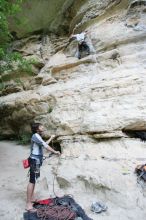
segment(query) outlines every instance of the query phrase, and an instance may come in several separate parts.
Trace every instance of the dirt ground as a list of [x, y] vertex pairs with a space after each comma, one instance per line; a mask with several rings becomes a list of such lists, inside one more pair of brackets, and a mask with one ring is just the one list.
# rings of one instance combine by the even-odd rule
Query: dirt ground
[[0, 219], [3, 220], [20, 220], [22, 215], [25, 208], [26, 194], [27, 178], [27, 174], [28, 170], [24, 170], [22, 164], [22, 160], [26, 158], [27, 158], [28, 152], [28, 147], [24, 147], [15, 143], [15, 142], [2, 141], [1, 143], [0, 141], [0, 165], [1, 169], [0, 188]]

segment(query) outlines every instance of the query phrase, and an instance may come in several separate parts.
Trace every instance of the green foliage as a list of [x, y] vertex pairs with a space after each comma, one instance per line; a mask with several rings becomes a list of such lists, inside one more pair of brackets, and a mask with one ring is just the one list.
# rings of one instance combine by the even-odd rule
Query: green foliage
[[50, 106], [48, 109], [48, 113], [51, 113], [53, 111], [53, 107]]
[[3, 55], [3, 59], [2, 62], [0, 66], [0, 73], [5, 73], [3, 72], [7, 71], [24, 72], [28, 74], [28, 75], [32, 75], [32, 65], [36, 63], [34, 59], [27, 60], [21, 56], [21, 54], [17, 52], [12, 52], [10, 53], [6, 53], [4, 57]]
[[5, 84], [2, 82], [0, 82], [0, 91], [1, 91], [5, 88]]
[[7, 49], [7, 44], [10, 40], [12, 36], [11, 35], [9, 30], [8, 19], [10, 16], [14, 16], [15, 18], [15, 16], [20, 10], [20, 6], [22, 2], [22, 0], [17, 0], [13, 1], [13, 3], [10, 1], [4, 0], [0, 0], [0, 30], [1, 28], [0, 35], [0, 42], [1, 48], [5, 53], [6, 47]]
[[18, 69], [24, 72], [26, 72], [30, 75], [32, 75], [32, 65], [36, 63], [34, 59], [27, 60], [21, 57], [19, 57], [18, 62]]
[[15, 81], [18, 85], [24, 86], [24, 85], [20, 78], [15, 78], [14, 82]]
[[18, 140], [19, 138], [19, 144], [25, 145], [29, 143], [30, 143], [31, 134], [29, 133], [26, 133], [19, 135]]
[[19, 20], [16, 15], [21, 9], [21, 7], [20, 7], [23, 1], [24, 0], [16, 0], [10, 1], [4, 0], [0, 0], [0, 74], [6, 71], [13, 70], [15, 62], [18, 66], [19, 70], [25, 71], [26, 72], [31, 73], [32, 71], [31, 67], [32, 61], [28, 61], [22, 58], [21, 54], [17, 52], [13, 52], [11, 49], [11, 43], [13, 39], [13, 37], [10, 33], [8, 21], [9, 18], [12, 17], [17, 20], [17, 24]]

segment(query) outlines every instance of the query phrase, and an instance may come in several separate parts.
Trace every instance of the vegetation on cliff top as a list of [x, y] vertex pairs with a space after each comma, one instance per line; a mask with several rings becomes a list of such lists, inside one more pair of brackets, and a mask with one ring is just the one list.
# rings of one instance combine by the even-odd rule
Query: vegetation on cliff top
[[18, 19], [16, 15], [21, 9], [21, 5], [23, 1], [24, 0], [16, 0], [12, 1], [0, 0], [0, 65], [0, 74], [1, 74], [5, 71], [13, 69], [14, 63], [14, 62], [17, 63], [18, 67], [23, 70], [27, 71], [27, 69], [30, 73], [30, 63], [31, 65], [32, 61], [26, 61], [26, 60], [22, 58], [21, 54], [17, 52], [13, 52], [12, 47], [12, 42], [14, 39], [13, 33], [11, 33], [9, 28], [9, 24], [8, 20], [12, 17], [14, 18], [12, 19]]

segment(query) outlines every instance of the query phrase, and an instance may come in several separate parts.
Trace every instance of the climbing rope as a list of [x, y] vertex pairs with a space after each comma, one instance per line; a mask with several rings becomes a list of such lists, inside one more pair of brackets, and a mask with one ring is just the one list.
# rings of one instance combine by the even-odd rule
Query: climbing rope
[[[55, 172], [54, 171], [53, 182], [53, 192], [55, 197], [57, 197], [57, 195], [55, 191], [55, 181], [57, 178], [58, 169], [60, 161], [61, 155], [60, 156], [59, 154], [58, 159]], [[54, 149], [53, 139], [52, 141], [52, 145], [53, 149]]]
[[45, 219], [50, 220], [74, 220], [76, 216], [75, 212], [74, 212], [67, 207], [61, 206], [48, 206], [41, 208], [37, 209], [37, 216], [43, 220], [47, 220]]
[[60, 160], [60, 156], [59, 155], [58, 160], [55, 172], [54, 171], [53, 184], [53, 192], [55, 197], [57, 197], [56, 193], [55, 192], [55, 181], [57, 178], [58, 169]]
[[[55, 171], [54, 170], [53, 181], [53, 189], [52, 190], [55, 197], [60, 197], [58, 196], [57, 195], [55, 191], [55, 180], [57, 180], [58, 171], [59, 165], [61, 159], [65, 159], [66, 158], [61, 158], [61, 154], [60, 156], [59, 154], [58, 159]], [[45, 161], [45, 159], [50, 157], [54, 154], [52, 152], [49, 156], [43, 158]], [[69, 158], [79, 158], [77, 157], [69, 156]], [[67, 194], [67, 196], [71, 196], [73, 199], [73, 195], [69, 194]], [[53, 139], [52, 142], [52, 148], [54, 149]]]

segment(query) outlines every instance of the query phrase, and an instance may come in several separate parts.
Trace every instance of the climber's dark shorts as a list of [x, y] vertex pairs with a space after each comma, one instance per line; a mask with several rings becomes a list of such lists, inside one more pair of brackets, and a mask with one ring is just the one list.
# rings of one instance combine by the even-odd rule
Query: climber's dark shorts
[[35, 159], [29, 158], [30, 170], [30, 177], [29, 182], [35, 184], [36, 180], [36, 179], [40, 177], [40, 164], [38, 167], [37, 161]]

